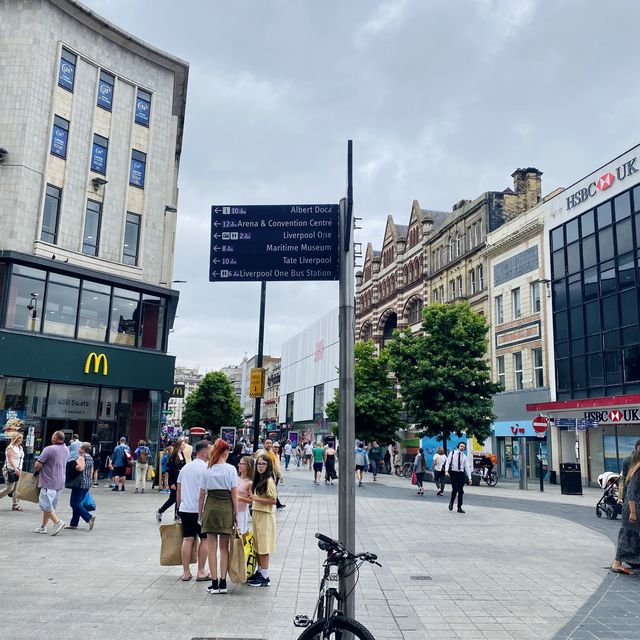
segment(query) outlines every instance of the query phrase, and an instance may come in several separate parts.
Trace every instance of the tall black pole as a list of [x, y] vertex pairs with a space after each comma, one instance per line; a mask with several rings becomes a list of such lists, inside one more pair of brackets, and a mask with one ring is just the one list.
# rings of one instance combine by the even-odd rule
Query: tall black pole
[[[263, 353], [264, 333], [265, 315], [266, 293], [266, 281], [262, 280], [261, 285], [260, 312], [259, 323], [258, 350], [256, 358], [256, 368], [262, 368], [263, 364]], [[253, 432], [253, 447], [254, 453], [258, 449], [260, 430], [260, 419], [261, 397], [255, 398]]]

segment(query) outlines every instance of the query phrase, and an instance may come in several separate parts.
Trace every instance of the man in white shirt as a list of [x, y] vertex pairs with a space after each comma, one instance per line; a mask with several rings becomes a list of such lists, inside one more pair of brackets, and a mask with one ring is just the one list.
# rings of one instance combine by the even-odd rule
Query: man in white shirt
[[207, 469], [207, 463], [210, 454], [211, 444], [208, 440], [201, 440], [195, 445], [196, 457], [191, 463], [185, 465], [180, 472], [177, 481], [176, 504], [182, 525], [182, 531], [183, 539], [181, 551], [183, 570], [182, 581], [188, 581], [192, 579], [190, 568], [190, 560], [192, 549], [196, 536], [200, 537], [200, 544], [198, 550], [198, 564], [197, 581], [206, 581], [211, 578], [206, 570], [207, 554], [207, 545], [202, 541], [207, 538], [201, 531], [198, 521], [198, 501], [202, 479]]
[[304, 464], [308, 465], [308, 469], [310, 470], [312, 469], [313, 451], [313, 447], [311, 443], [307, 442], [304, 446]]
[[290, 440], [288, 440], [285, 445], [284, 447], [285, 465], [285, 470], [288, 470], [292, 454], [292, 444]]
[[455, 499], [457, 495], [457, 513], [466, 513], [462, 508], [465, 482], [471, 486], [471, 470], [468, 457], [465, 452], [466, 446], [466, 442], [460, 442], [455, 450], [451, 451], [447, 458], [445, 469], [445, 474], [450, 477], [452, 489], [449, 508], [452, 512]]

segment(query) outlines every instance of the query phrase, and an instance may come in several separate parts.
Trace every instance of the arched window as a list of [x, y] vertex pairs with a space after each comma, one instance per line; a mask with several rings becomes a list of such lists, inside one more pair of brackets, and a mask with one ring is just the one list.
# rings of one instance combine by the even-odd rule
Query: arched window
[[383, 328], [382, 343], [382, 347], [389, 340], [392, 338], [393, 331], [397, 328], [397, 317], [396, 313], [392, 312], [386, 318]]
[[474, 295], [476, 292], [476, 273], [474, 269], [471, 269], [471, 270], [469, 274], [469, 291], [470, 295]]
[[361, 329], [361, 333], [360, 334], [361, 340], [366, 341], [371, 339], [372, 337], [372, 325], [370, 322], [366, 322], [362, 325]]
[[408, 304], [407, 311], [407, 320], [409, 325], [420, 323], [422, 319], [423, 302], [420, 298], [416, 298]]
[[484, 290], [484, 281], [483, 266], [479, 265], [477, 269], [478, 292]]
[[460, 257], [462, 253], [462, 237], [460, 233], [458, 233], [460, 232], [456, 233], [455, 246], [455, 253], [456, 257]]
[[454, 254], [454, 241], [452, 236], [449, 237], [448, 252], [448, 259], [450, 263], [453, 260]]

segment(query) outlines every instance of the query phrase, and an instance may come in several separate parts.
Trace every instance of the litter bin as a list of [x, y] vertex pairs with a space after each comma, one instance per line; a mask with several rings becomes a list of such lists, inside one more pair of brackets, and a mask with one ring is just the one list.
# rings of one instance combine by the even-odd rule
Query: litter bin
[[561, 494], [568, 495], [582, 495], [583, 493], [582, 489], [580, 465], [577, 463], [560, 463], [560, 476]]
[[472, 485], [473, 486], [480, 486], [480, 484], [482, 477], [480, 474], [476, 473], [472, 473], [471, 477]]

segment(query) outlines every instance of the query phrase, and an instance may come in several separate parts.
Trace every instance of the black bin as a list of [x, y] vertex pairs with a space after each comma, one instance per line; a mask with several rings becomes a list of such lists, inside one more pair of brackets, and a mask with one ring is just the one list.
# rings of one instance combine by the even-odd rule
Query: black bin
[[582, 495], [583, 493], [582, 489], [580, 465], [577, 463], [560, 463], [560, 476], [561, 494], [568, 495]]

